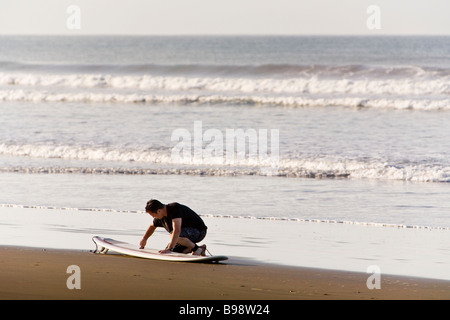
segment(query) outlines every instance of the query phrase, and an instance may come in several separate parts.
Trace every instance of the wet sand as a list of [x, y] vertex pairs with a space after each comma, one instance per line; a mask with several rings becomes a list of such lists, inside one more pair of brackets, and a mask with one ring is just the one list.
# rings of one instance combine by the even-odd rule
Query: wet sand
[[[421, 299], [450, 299], [450, 281], [385, 275], [381, 274], [381, 289], [367, 289], [366, 281], [371, 274], [308, 268], [287, 267], [231, 258], [227, 261], [220, 263], [201, 264], [154, 261], [123, 256], [116, 254], [101, 255], [79, 250], [64, 250], [21, 247], [0, 247], [0, 299], [139, 299], [162, 300], [291, 300], [356, 299], [360, 300]], [[79, 274], [79, 281], [68, 281], [72, 284], [80, 284], [80, 289], [69, 289], [67, 285], [68, 278]], [[67, 273], [68, 266], [79, 266], [79, 273]]]

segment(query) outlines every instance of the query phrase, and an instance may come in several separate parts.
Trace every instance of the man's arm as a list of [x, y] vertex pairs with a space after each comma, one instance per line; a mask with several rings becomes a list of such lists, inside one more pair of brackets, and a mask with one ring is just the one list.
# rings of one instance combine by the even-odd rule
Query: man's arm
[[149, 237], [153, 234], [156, 229], [156, 228], [152, 223], [147, 230], [142, 239], [140, 242], [140, 249], [144, 249], [145, 246]]
[[169, 249], [173, 249], [176, 245], [179, 239], [179, 236], [181, 232], [182, 218], [176, 218], [172, 220], [172, 222], [173, 230], [171, 236], [171, 240], [168, 248], [164, 250], [161, 250], [160, 253], [169, 253], [172, 251]]

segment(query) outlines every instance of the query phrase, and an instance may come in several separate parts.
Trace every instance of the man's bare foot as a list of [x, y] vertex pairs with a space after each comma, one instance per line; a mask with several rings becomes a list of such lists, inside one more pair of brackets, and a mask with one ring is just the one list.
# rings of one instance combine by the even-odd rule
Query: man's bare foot
[[202, 251], [200, 255], [202, 256], [206, 256], [206, 247], [207, 249], [206, 245], [203, 245], [198, 248], [202, 249]]
[[206, 256], [205, 251], [206, 253], [206, 245], [201, 245], [203, 246], [198, 246], [198, 248], [194, 253], [193, 251], [193, 255], [204, 256]]

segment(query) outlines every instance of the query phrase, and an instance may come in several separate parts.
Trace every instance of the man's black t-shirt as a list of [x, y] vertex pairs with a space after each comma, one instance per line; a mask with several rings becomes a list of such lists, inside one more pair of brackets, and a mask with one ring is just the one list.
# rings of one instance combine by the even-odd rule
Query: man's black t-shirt
[[166, 205], [167, 209], [167, 216], [160, 219], [154, 218], [153, 223], [154, 227], [162, 227], [166, 229], [170, 234], [173, 230], [172, 219], [178, 218], [182, 218], [182, 224], [181, 228], [189, 227], [197, 229], [200, 231], [206, 230], [207, 228], [200, 216], [187, 206], [177, 203], [171, 203]]

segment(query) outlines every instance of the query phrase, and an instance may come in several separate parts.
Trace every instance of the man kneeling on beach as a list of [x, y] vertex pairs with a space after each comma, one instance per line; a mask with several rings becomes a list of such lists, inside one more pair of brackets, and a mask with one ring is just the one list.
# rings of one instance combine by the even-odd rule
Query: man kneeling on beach
[[140, 249], [144, 248], [148, 239], [154, 232], [157, 227], [164, 227], [171, 235], [171, 240], [166, 249], [158, 252], [165, 254], [171, 252], [188, 253], [192, 252], [193, 255], [205, 255], [206, 245], [198, 246], [197, 243], [203, 240], [206, 235], [207, 228], [200, 216], [188, 207], [178, 203], [172, 203], [165, 205], [156, 199], [151, 199], [147, 204], [145, 210], [154, 218], [152, 223], [147, 230], [140, 243]]

